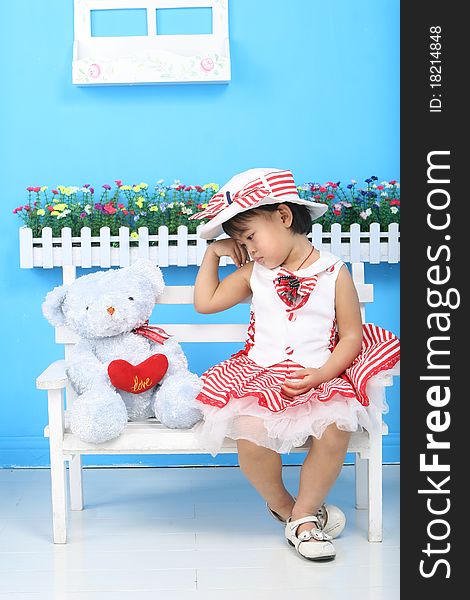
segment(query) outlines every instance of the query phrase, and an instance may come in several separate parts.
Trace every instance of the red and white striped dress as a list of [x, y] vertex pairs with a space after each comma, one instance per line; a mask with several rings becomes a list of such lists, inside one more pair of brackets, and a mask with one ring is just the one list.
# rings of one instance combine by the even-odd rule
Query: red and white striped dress
[[336, 280], [343, 261], [329, 252], [320, 252], [320, 258], [307, 268], [291, 273], [281, 268], [270, 270], [255, 262], [250, 282], [253, 296], [248, 337], [244, 349], [202, 374], [203, 387], [197, 398], [201, 403], [204, 419], [193, 428], [200, 444], [215, 457], [225, 437], [248, 440], [282, 453], [304, 444], [310, 436], [319, 438], [327, 427], [334, 422], [342, 430], [353, 431], [363, 428], [371, 430], [376, 420], [370, 418], [373, 411], [385, 412], [387, 408], [382, 398], [369, 398], [366, 387], [371, 377], [393, 367], [399, 359], [399, 340], [394, 334], [372, 324], [364, 324], [362, 351], [345, 373], [303, 394], [292, 398], [285, 395], [281, 389], [287, 375], [300, 368], [307, 367], [319, 368], [327, 361], [336, 342], [335, 293]]

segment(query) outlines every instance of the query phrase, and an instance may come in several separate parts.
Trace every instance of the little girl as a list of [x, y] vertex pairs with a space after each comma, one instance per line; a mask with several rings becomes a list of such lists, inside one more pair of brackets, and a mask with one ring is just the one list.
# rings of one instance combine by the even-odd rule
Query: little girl
[[[285, 537], [300, 555], [311, 560], [334, 559], [335, 551], [332, 541], [345, 527], [345, 514], [337, 507], [323, 503], [342, 468], [351, 432], [372, 426], [365, 387], [369, 378], [382, 370], [391, 368], [399, 359], [399, 343], [394, 335], [372, 325], [362, 325], [358, 297], [348, 269], [338, 257], [313, 247], [306, 234], [311, 231], [311, 222], [325, 212], [328, 206], [300, 198], [291, 171], [265, 168], [248, 170], [235, 176], [212, 197], [206, 209], [192, 218], [210, 218], [200, 231], [201, 238], [214, 239], [224, 232], [231, 237], [210, 243], [196, 278], [194, 304], [199, 313], [213, 313], [225, 310], [252, 296], [251, 317], [244, 349], [202, 374], [203, 387], [198, 397], [205, 418], [193, 428], [202, 446], [215, 457], [226, 436], [237, 441], [239, 464], [244, 474], [266, 501], [269, 512], [285, 525]], [[301, 469], [298, 497], [292, 497], [283, 484], [281, 454], [301, 445], [311, 439], [311, 445]], [[221, 256], [230, 256], [238, 269], [220, 281], [217, 275]]]

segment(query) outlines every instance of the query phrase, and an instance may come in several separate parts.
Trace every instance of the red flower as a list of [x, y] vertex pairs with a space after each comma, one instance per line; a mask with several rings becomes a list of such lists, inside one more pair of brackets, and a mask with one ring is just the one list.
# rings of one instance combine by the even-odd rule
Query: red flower
[[133, 210], [131, 210], [129, 211], [131, 215], [135, 215], [135, 211]]
[[340, 216], [341, 214], [341, 210], [337, 209], [333, 210], [333, 212], [336, 216]]
[[103, 206], [104, 213], [105, 212], [111, 215], [116, 213], [117, 211], [117, 209], [113, 206], [111, 202], [108, 203]]
[[20, 206], [14, 209], [13, 210], [13, 214], [15, 214], [23, 209], [23, 206]]
[[32, 209], [31, 208], [29, 205], [25, 205], [23, 208], [28, 211]]
[[389, 184], [392, 185], [396, 184], [396, 180], [393, 180], [389, 181]]
[[202, 187], [198, 185], [196, 187], [197, 192], [202, 192], [204, 191]]
[[185, 187], [184, 185], [180, 185], [175, 189], [178, 191], [180, 191], [184, 189]]
[[395, 200], [391, 200], [390, 203], [391, 206], [400, 206], [400, 200], [393, 199]]
[[31, 190], [37, 193], [40, 192], [41, 188], [39, 187], [35, 187]]
[[334, 199], [335, 197], [335, 195], [333, 194], [329, 194], [325, 197], [328, 199]]
[[183, 189], [185, 189], [185, 191], [191, 191], [192, 187], [193, 186], [187, 186]]
[[125, 205], [121, 203], [119, 205], [118, 203], [118, 208], [122, 210], [123, 209], [125, 208]]
[[50, 206], [45, 207], [51, 212], [55, 210], [54, 207]]
[[382, 190], [384, 189], [384, 186], [383, 185], [379, 185], [378, 184], [377, 189]]
[[317, 199], [321, 199], [321, 195], [314, 195], [314, 198]]
[[322, 192], [327, 192], [327, 188], [323, 186], [320, 186], [319, 191]]
[[34, 188], [30, 186], [30, 187], [25, 188], [28, 189], [26, 190], [30, 192], [34, 191]]
[[127, 210], [123, 209], [123, 211], [122, 211], [124, 215], [128, 215], [129, 214]]
[[52, 190], [52, 192], [55, 196], [56, 195], [60, 193], [56, 190]]

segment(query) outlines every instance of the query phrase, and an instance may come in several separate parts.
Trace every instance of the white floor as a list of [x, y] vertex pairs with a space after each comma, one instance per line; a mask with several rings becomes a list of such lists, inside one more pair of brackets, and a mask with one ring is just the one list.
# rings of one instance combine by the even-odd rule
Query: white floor
[[[269, 516], [261, 499], [247, 482], [238, 468], [188, 468], [86, 469], [84, 475], [86, 510], [70, 514], [68, 545], [54, 545], [51, 541], [49, 470], [0, 470], [0, 600], [235, 600], [277, 600], [296, 597], [335, 600], [397, 600], [399, 596], [399, 466], [384, 466], [384, 542], [372, 544], [367, 541], [367, 512], [354, 509], [354, 468], [346, 465], [328, 499], [345, 510], [348, 520], [345, 531], [335, 542], [337, 559], [329, 563], [313, 563], [298, 557], [284, 539], [282, 526]], [[293, 493], [297, 492], [300, 468], [285, 466], [284, 476], [287, 487]]]

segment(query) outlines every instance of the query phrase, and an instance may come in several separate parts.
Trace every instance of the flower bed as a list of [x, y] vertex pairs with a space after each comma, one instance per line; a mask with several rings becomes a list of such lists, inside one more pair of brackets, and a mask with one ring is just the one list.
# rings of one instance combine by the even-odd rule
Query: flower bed
[[[190, 216], [202, 210], [219, 187], [215, 182], [202, 185], [183, 185], [179, 180], [168, 186], [160, 179], [151, 191], [149, 184], [126, 185], [116, 179], [114, 187], [104, 184], [98, 193], [90, 184], [68, 187], [60, 186], [50, 191], [47, 186], [27, 188], [28, 196], [27, 203], [12, 210], [32, 232], [33, 237], [40, 237], [43, 228], [50, 228], [54, 237], [59, 236], [64, 228], [70, 228], [72, 236], [79, 236], [83, 227], [90, 228], [92, 236], [98, 236], [102, 227], [109, 227], [111, 235], [118, 235], [121, 227], [129, 227], [131, 238], [138, 239], [138, 228], [147, 227], [150, 235], [157, 234], [159, 226], [167, 226], [170, 234], [177, 234], [178, 226], [185, 225], [188, 229], [188, 233], [193, 234], [203, 221], [188, 220]], [[395, 180], [378, 182], [378, 178], [373, 176], [365, 180], [365, 185], [359, 186], [355, 180], [346, 185], [329, 181], [323, 184], [309, 182], [298, 187], [299, 196], [327, 204], [329, 208], [316, 223], [320, 224], [324, 232], [330, 231], [333, 224], [340, 224], [343, 232], [349, 230], [352, 224], [358, 223], [362, 231], [368, 231], [371, 223], [380, 223], [380, 231], [387, 231], [390, 224], [400, 222], [400, 184]]]

